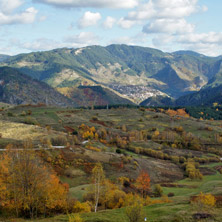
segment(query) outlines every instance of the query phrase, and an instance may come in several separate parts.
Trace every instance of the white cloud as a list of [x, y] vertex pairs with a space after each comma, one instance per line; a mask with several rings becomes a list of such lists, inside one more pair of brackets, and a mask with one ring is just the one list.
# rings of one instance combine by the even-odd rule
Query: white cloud
[[175, 34], [190, 33], [194, 31], [195, 26], [191, 24], [187, 23], [185, 19], [176, 19], [178, 20], [172, 19], [158, 19], [144, 26], [143, 31], [143, 32], [148, 33], [168, 33]]
[[36, 15], [38, 12], [35, 8], [31, 7], [32, 8], [28, 8], [24, 11], [20, 13], [13, 14], [7, 15], [1, 12], [0, 13], [0, 25], [17, 24], [26, 24], [33, 23], [35, 19]]
[[93, 33], [91, 32], [82, 32], [76, 35], [66, 37], [64, 40], [65, 43], [64, 44], [68, 45], [70, 47], [82, 47], [90, 45], [94, 45], [98, 44], [99, 39], [100, 38]]
[[43, 3], [51, 5], [58, 7], [68, 7], [66, 8], [74, 7], [72, 8], [82, 7], [89, 8], [87, 7], [100, 8], [133, 8], [137, 6], [140, 0], [108, 0], [110, 1], [102, 0], [32, 0], [35, 2]]
[[150, 0], [146, 3], [140, 5], [137, 9], [137, 10], [129, 12], [127, 16], [123, 19], [128, 20], [132, 20], [137, 21], [160, 18], [181, 18], [189, 16], [193, 13], [194, 13], [201, 10], [203, 11], [207, 10], [206, 6], [201, 7], [197, 4], [198, 0]]
[[175, 38], [176, 37], [168, 34], [163, 33], [165, 34], [160, 34], [156, 36], [152, 39], [153, 45], [156, 47], [165, 47], [174, 41]]
[[108, 16], [104, 22], [103, 25], [103, 27], [107, 29], [111, 29], [115, 23], [116, 21], [116, 19], [112, 17]]
[[78, 23], [78, 27], [81, 28], [85, 28], [91, 26], [98, 24], [97, 23], [101, 18], [101, 17], [100, 13], [95, 13], [88, 11], [86, 12], [85, 12], [83, 16], [80, 19]]
[[222, 41], [222, 33], [210, 32], [208, 33], [191, 33], [179, 36], [176, 40], [177, 43], [181, 44], [184, 48], [208, 55], [214, 56], [221, 55]]
[[12, 39], [10, 40], [11, 44], [15, 46], [20, 49], [20, 48], [24, 50], [25, 48], [28, 51], [42, 51], [51, 50], [55, 48], [63, 47], [64, 45], [58, 42], [51, 39], [44, 38], [40, 38], [33, 41], [27, 42], [23, 42], [17, 39]]
[[158, 13], [156, 16], [159, 17], [174, 17], [179, 18], [191, 15], [192, 13], [196, 12], [201, 9], [200, 8], [197, 4], [198, 2], [198, 0], [158, 0], [154, 0], [154, 7]]
[[5, 14], [11, 13], [16, 9], [21, 6], [24, 2], [20, 0], [0, 0], [0, 11]]
[[[206, 7], [200, 7], [198, 4], [198, 0], [150, 0], [144, 4], [140, 4], [136, 10], [129, 12], [127, 16], [120, 19], [118, 23], [120, 27], [125, 28], [130, 28], [134, 25], [149, 22], [143, 29], [147, 32], [158, 32], [164, 24], [168, 26], [161, 32], [168, 32], [166, 31], [175, 32], [181, 32], [179, 26], [181, 25], [190, 32], [193, 28], [193, 26], [185, 21], [184, 18], [191, 15], [193, 13], [206, 10]], [[167, 19], [169, 23], [165, 24]], [[171, 30], [175, 27], [175, 31]], [[153, 27], [157, 25], [157, 28]]]
[[163, 49], [161, 50], [170, 51], [175, 50], [175, 48], [187, 50], [191, 50], [210, 56], [216, 56], [221, 55], [222, 41], [222, 33], [210, 32], [208, 33], [185, 33], [180, 35], [164, 34], [159, 34], [154, 36], [152, 40], [155, 48], [156, 47]]
[[210, 32], [208, 33], [199, 33], [201, 34], [192, 33], [187, 35], [183, 35], [179, 37], [178, 41], [181, 43], [186, 43], [193, 44], [191, 43], [213, 44], [218, 44], [222, 45], [222, 33]]
[[0, 25], [19, 24], [24, 24], [33, 23], [35, 20], [36, 16], [38, 12], [34, 7], [27, 8], [26, 10], [20, 11], [18, 12], [19, 7], [23, 5], [25, 3], [24, 0], [0, 0]]
[[123, 36], [112, 39], [107, 43], [110, 44], [119, 44], [136, 45], [142, 45], [147, 46], [147, 40], [148, 42], [147, 35], [145, 35], [145, 34], [141, 32], [134, 36], [128, 37], [130, 36]]
[[137, 21], [124, 19], [125, 18], [120, 18], [118, 22], [117, 23], [121, 28], [125, 29], [129, 29], [133, 26], [137, 24]]

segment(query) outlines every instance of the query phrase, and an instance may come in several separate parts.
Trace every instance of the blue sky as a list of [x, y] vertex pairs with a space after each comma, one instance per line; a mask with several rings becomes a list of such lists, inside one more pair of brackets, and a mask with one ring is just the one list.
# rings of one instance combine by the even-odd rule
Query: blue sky
[[89, 45], [100, 45], [105, 46], [114, 43], [136, 45], [157, 48], [164, 51], [170, 52], [178, 50], [193, 50], [211, 56], [215, 56], [222, 55], [222, 34], [221, 25], [222, 17], [221, 13], [222, 5], [222, 0], [113, 0], [7, 0], [0, 0], [0, 53], [12, 55], [26, 52], [49, 50], [62, 47], [77, 48]]

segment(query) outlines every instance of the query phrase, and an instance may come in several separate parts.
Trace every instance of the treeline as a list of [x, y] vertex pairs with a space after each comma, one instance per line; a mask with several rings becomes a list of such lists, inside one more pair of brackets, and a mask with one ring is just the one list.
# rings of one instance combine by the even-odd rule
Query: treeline
[[121, 104], [111, 105], [107, 104], [107, 105], [100, 106], [78, 107], [80, 109], [93, 109], [97, 110], [104, 109], [117, 109], [121, 108], [136, 109], [142, 109], [140, 110], [146, 109], [156, 112], [160, 112], [160, 110], [165, 110], [165, 111], [169, 110], [173, 110], [175, 111], [179, 109], [185, 109], [186, 113], [190, 115], [190, 116], [198, 119], [215, 120], [222, 120], [222, 107], [220, 106], [188, 106], [184, 107], [178, 106], [159, 106], [155, 107], [151, 106], [143, 106], [127, 104]]

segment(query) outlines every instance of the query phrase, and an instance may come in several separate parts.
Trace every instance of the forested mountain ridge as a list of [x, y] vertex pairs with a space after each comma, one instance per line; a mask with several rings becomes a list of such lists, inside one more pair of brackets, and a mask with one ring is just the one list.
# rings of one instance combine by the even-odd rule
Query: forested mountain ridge
[[18, 105], [19, 104], [37, 104], [41, 103], [52, 106], [67, 107], [65, 106], [71, 107], [82, 106], [89, 107], [87, 106], [114, 104], [133, 104], [133, 102], [126, 99], [108, 89], [106, 89], [100, 86], [80, 86], [76, 88], [60, 88], [57, 90], [51, 87], [47, 84], [43, 82], [34, 79], [22, 73], [16, 69], [8, 67], [0, 67], [0, 102], [5, 102], [5, 103]]
[[32, 104], [45, 103], [46, 105], [61, 106], [63, 107], [68, 106], [75, 106], [75, 103], [61, 94], [57, 91], [45, 83], [35, 80], [28, 76], [23, 74], [15, 69], [7, 67], [0, 67], [0, 101], [10, 104]]
[[[77, 87], [80, 85], [100, 85], [112, 88], [117, 84], [121, 86], [130, 86], [130, 92], [135, 91], [134, 88], [138, 89], [138, 86], [145, 86], [158, 91], [147, 97], [141, 97], [145, 99], [156, 94], [165, 93], [172, 97], [177, 98], [191, 92], [200, 90], [211, 79], [221, 70], [221, 57], [209, 57], [190, 51], [180, 51], [172, 53], [165, 53], [159, 50], [145, 47], [122, 45], [110, 45], [106, 47], [98, 46], [92, 46], [76, 49], [71, 49], [65, 48], [42, 52], [36, 52], [14, 56], [9, 58], [0, 64], [16, 68], [26, 74], [41, 81], [45, 82], [51, 86], [56, 88], [71, 87]], [[126, 91], [118, 92], [124, 95], [129, 95], [128, 91], [129, 87], [125, 87]], [[138, 92], [132, 93], [131, 98], [137, 99]], [[147, 89], [139, 92], [142, 96], [147, 93]]]

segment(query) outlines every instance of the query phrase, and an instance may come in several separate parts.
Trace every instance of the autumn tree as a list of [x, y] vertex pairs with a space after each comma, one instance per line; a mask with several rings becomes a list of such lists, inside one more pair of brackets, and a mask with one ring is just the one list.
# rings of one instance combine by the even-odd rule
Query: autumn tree
[[144, 218], [143, 207], [143, 205], [141, 203], [137, 202], [136, 201], [133, 205], [126, 208], [126, 215], [128, 219], [129, 222], [142, 222]]
[[98, 205], [101, 194], [102, 185], [104, 181], [105, 177], [102, 165], [100, 164], [102, 163], [97, 163], [93, 169], [92, 170], [92, 177], [94, 188], [94, 192], [95, 210], [93, 211], [97, 212]]
[[150, 190], [150, 179], [149, 175], [146, 171], [142, 170], [136, 180], [136, 185], [137, 189], [139, 189], [142, 194], [142, 197], [145, 197], [146, 195]]
[[159, 185], [161, 184], [156, 184], [154, 188], [154, 192], [153, 190], [155, 196], [157, 197], [161, 197], [163, 194], [163, 190], [161, 186]]
[[66, 204], [66, 195], [69, 188], [60, 184], [58, 177], [51, 171], [47, 169], [43, 162], [37, 157], [32, 149], [32, 143], [28, 140], [24, 145], [23, 149], [13, 149], [12, 146], [8, 146], [7, 150], [6, 150], [1, 157], [0, 166], [0, 201], [3, 208], [7, 210], [11, 210], [15, 212], [17, 216], [23, 216], [32, 218], [38, 216], [38, 214], [44, 214], [55, 211], [60, 210], [64, 208]]
[[211, 194], [205, 194], [201, 192], [200, 193], [198, 196], [194, 197], [194, 198], [191, 202], [198, 212], [204, 213], [206, 210], [206, 212], [211, 210], [215, 205], [216, 201], [215, 197]]

